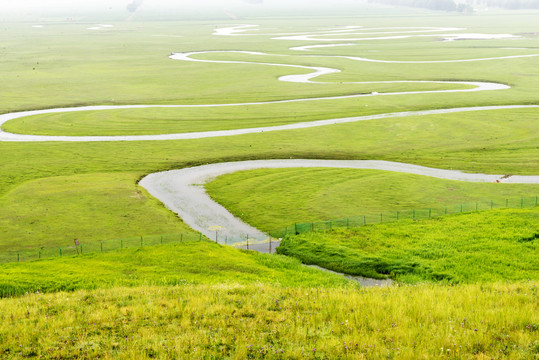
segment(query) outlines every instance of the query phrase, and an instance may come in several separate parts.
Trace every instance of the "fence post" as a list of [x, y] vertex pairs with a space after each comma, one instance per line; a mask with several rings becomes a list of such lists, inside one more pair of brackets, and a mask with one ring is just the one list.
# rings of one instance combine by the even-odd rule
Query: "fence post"
[[225, 239], [225, 245], [227, 245], [227, 240], [228, 236], [226, 234]]
[[202, 239], [202, 233], [200, 233], [199, 236], [199, 241], [203, 240]]
[[101, 239], [100, 244], [100, 249], [102, 253], [103, 251], [103, 242]]
[[460, 211], [462, 214], [463, 210], [463, 204], [461, 204], [460, 207]]
[[272, 238], [270, 235], [269, 242], [269, 252], [271, 255], [272, 251]]
[[17, 253], [18, 261], [16, 262], [20, 262], [20, 253], [19, 252]]
[[59, 248], [60, 252], [60, 256], [62, 256], [62, 248], [61, 247]]
[[[349, 228], [349, 218], [347, 218], [347, 228]], [[270, 239], [271, 239], [271, 238], [270, 237]]]
[[444, 207], [444, 215], [447, 215], [447, 207]]
[[247, 250], [249, 250], [249, 239], [247, 234], [246, 237]]
[[314, 222], [312, 222], [311, 225], [311, 232], [315, 231], [314, 230]]
[[40, 260], [41, 256], [41, 249], [39, 249], [38, 253], [38, 257]]
[[142, 236], [140, 237], [141, 241], [141, 249], [143, 246], [143, 237]]
[[83, 252], [83, 247], [81, 243], [80, 248], [80, 253], [82, 256]]
[[215, 242], [218, 243], [218, 233], [216, 230], [216, 238]]
[[381, 212], [380, 217], [380, 223], [384, 222], [383, 221], [383, 215]]
[[297, 227], [297, 223], [295, 223], [294, 226], [295, 234], [298, 234]]
[[362, 216], [364, 217], [364, 225], [366, 225], [366, 216]]
[[180, 236], [180, 242], [183, 242], [183, 233], [181, 233]]

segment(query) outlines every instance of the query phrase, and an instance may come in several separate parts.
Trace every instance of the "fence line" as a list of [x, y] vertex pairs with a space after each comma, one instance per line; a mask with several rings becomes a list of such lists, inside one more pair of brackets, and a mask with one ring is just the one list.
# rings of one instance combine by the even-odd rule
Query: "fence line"
[[[267, 252], [264, 245], [268, 245], [269, 253], [273, 252], [278, 245], [279, 240], [287, 235], [293, 235], [315, 231], [326, 231], [335, 228], [350, 228], [372, 224], [393, 222], [406, 219], [419, 220], [453, 214], [503, 208], [526, 208], [539, 206], [539, 196], [532, 197], [508, 198], [501, 200], [478, 201], [441, 207], [405, 210], [358, 216], [322, 221], [302, 223], [296, 223], [287, 227], [268, 231], [269, 238], [261, 242], [249, 238], [247, 234], [241, 239], [224, 238], [220, 239], [216, 237], [215, 242], [228, 245]], [[201, 241], [206, 238], [200, 233], [180, 233], [130, 237], [113, 240], [75, 244], [69, 246], [16, 251], [0, 253], [0, 263], [20, 262], [52, 257], [71, 256], [81, 254], [113, 251], [125, 248], [141, 248], [145, 246], [150, 246], [186, 242]]]
[[293, 235], [315, 231], [326, 231], [335, 228], [348, 228], [362, 226], [369, 224], [386, 223], [407, 219], [414, 220], [419, 220], [453, 214], [486, 210], [505, 208], [525, 208], [534, 207], [539, 205], [539, 196], [533, 196], [531, 197], [509, 198], [501, 200], [478, 201], [453, 205], [449, 205], [442, 207], [435, 207], [419, 209], [403, 210], [398, 211], [364, 215], [323, 221], [300, 223], [296, 223], [283, 228], [271, 230], [268, 233], [271, 238], [282, 238], [288, 235]]
[[78, 247], [74, 244], [67, 246], [48, 248], [43, 247], [38, 249], [15, 251], [0, 253], [0, 263], [17, 262], [29, 261], [44, 258], [48, 258], [79, 255], [90, 253], [107, 252], [126, 248], [141, 248], [145, 246], [151, 246], [175, 243], [201, 241], [206, 238], [200, 233], [193, 233], [148, 235], [146, 236], [127, 237], [119, 239], [85, 243], [80, 241]]

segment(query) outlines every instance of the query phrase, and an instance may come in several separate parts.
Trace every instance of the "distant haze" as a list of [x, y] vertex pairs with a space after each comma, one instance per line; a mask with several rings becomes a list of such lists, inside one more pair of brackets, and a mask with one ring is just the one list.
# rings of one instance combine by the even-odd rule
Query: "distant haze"
[[89, 1], [73, 0], [0, 0], [0, 12], [3, 13], [17, 11], [26, 11], [57, 12], [74, 11], [79, 13], [87, 11], [108, 11], [112, 10], [116, 11], [123, 10], [128, 11], [140, 6], [150, 9], [158, 9], [162, 10], [173, 9], [219, 9], [229, 7], [248, 6], [291, 7], [296, 8], [300, 7], [323, 6], [331, 7], [341, 3], [345, 3], [352, 4], [362, 2], [364, 0], [309, 0], [311, 1], [297, 0], [288, 1], [284, 0], [174, 0], [93, 0]]

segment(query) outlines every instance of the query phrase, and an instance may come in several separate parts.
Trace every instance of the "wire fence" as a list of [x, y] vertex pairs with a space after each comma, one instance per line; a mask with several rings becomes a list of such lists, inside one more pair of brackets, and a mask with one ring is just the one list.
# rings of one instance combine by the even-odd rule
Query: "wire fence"
[[201, 233], [191, 233], [153, 235], [128, 237], [114, 240], [109, 240], [88, 242], [76, 241], [74, 240], [72, 245], [59, 247], [47, 248], [44, 247], [36, 249], [6, 252], [0, 253], [0, 263], [17, 262], [29, 261], [44, 258], [48, 258], [68, 256], [81, 255], [91, 253], [106, 252], [130, 248], [141, 248], [147, 246], [151, 246], [175, 243], [199, 241], [206, 239]]
[[406, 219], [415, 220], [420, 220], [447, 215], [468, 212], [505, 208], [525, 208], [534, 207], [539, 205], [539, 196], [528, 197], [510, 198], [499, 200], [478, 201], [440, 207], [405, 210], [358, 216], [323, 221], [300, 223], [296, 223], [283, 228], [272, 230], [268, 232], [269, 236], [277, 239], [285, 237], [287, 235], [295, 235], [308, 232], [317, 231], [326, 231], [335, 228], [348, 228], [361, 226], [371, 224], [388, 223]]
[[[440, 207], [396, 211], [315, 222], [297, 223], [283, 228], [267, 231], [268, 238], [264, 240], [251, 239], [248, 235], [240, 239], [224, 238], [218, 236], [210, 241], [245, 249], [272, 253], [279, 244], [280, 240], [286, 236], [316, 231], [325, 231], [337, 228], [349, 228], [362, 226], [370, 224], [388, 223], [406, 219], [415, 220], [421, 220], [453, 214], [504, 208], [526, 208], [539, 206], [539, 196], [528, 197], [510, 198], [499, 200], [478, 201]], [[5, 252], [0, 253], [0, 263], [32, 261], [37, 259], [79, 255], [111, 251], [130, 248], [142, 248], [146, 246], [151, 246], [176, 243], [208, 240], [200, 233], [190, 233], [152, 235], [120, 238], [122, 239], [88, 242], [75, 242], [68, 246]]]

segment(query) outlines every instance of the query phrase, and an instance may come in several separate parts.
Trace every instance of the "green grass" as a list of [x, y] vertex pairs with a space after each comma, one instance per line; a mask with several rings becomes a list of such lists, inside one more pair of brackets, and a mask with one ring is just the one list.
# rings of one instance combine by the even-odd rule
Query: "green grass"
[[[0, 31], [2, 84], [1, 112], [96, 104], [197, 104], [260, 101], [429, 88], [421, 84], [357, 86], [339, 81], [406, 80], [478, 80], [508, 83], [513, 89], [499, 92], [412, 95], [217, 109], [134, 110], [56, 115], [16, 120], [5, 124], [6, 129], [29, 133], [84, 134], [159, 133], [237, 128], [410, 110], [482, 105], [536, 103], [538, 58], [515, 59], [486, 62], [417, 65], [362, 63], [326, 57], [304, 57], [288, 48], [306, 43], [271, 40], [269, 35], [250, 37], [213, 37], [213, 24], [194, 22], [120, 22], [105, 32], [90, 32], [85, 24], [47, 22], [43, 29], [34, 29], [27, 23], [5, 23]], [[0, 245], [3, 250], [15, 250], [28, 246], [62, 246], [76, 237], [90, 241], [136, 235], [184, 232], [187, 228], [142, 191], [142, 199], [130, 198], [140, 191], [135, 182], [148, 173], [194, 165], [233, 160], [278, 158], [379, 159], [476, 172], [511, 174], [538, 174], [537, 109], [527, 109], [390, 119], [309, 129], [187, 141], [111, 143], [0, 143], [0, 198]], [[504, 47], [536, 47], [536, 38], [529, 34], [517, 41], [473, 41], [442, 43], [435, 37], [363, 42], [353, 47], [318, 49], [305, 55], [350, 55], [392, 60], [416, 60], [427, 55], [432, 60], [485, 57], [533, 53], [535, 50], [508, 50]], [[267, 57], [282, 63], [337, 67], [343, 72], [320, 79], [334, 84], [297, 84], [278, 82], [277, 77], [304, 70], [253, 65], [179, 62], [168, 59], [170, 52], [235, 49], [294, 55], [289, 57]], [[409, 12], [392, 19], [391, 26], [467, 26], [467, 32], [535, 32], [537, 12], [508, 14], [495, 13], [466, 17]], [[380, 17], [356, 18], [274, 19], [256, 19], [262, 33], [310, 31], [337, 25], [383, 26]], [[200, 57], [263, 61], [267, 58], [237, 54], [211, 54]], [[89, 180], [104, 187], [102, 192], [89, 184]], [[395, 199], [402, 199], [403, 194], [389, 191]]]
[[338, 287], [355, 285], [339, 275], [330, 274], [311, 268], [303, 267], [299, 261], [282, 256], [243, 251], [230, 247], [204, 241], [189, 241], [180, 243], [87, 254], [80, 256], [65, 256], [61, 258], [44, 259], [22, 263], [0, 264], [0, 297], [19, 296], [29, 292], [50, 292], [146, 285], [165, 286], [192, 284], [247, 284], [260, 283], [278, 285], [286, 287]]
[[[427, 222], [364, 227], [357, 231], [384, 230], [386, 242], [400, 246], [377, 250], [392, 267], [420, 260], [425, 273], [448, 275], [447, 282], [483, 282], [479, 285], [438, 286], [401, 286], [384, 289], [358, 289], [341, 278], [302, 267], [296, 259], [248, 253], [202, 241], [0, 265], [0, 277], [4, 295], [28, 295], [0, 300], [0, 358], [38, 357], [49, 358], [301, 358], [537, 358], [537, 269], [535, 240], [515, 244], [515, 239], [530, 239], [537, 230], [537, 216], [529, 210], [499, 212], [495, 223], [481, 222], [477, 213]], [[287, 48], [307, 43], [268, 40], [272, 37], [211, 37], [215, 22], [135, 22], [114, 22], [115, 28], [102, 32], [87, 31], [88, 24], [48, 22], [43, 29], [32, 29], [29, 23], [4, 22], [0, 30], [1, 112], [96, 104], [199, 104], [259, 101], [432, 88], [428, 85], [345, 85], [340, 81], [411, 80], [482, 80], [511, 84], [509, 91], [380, 97], [215, 110], [162, 110], [118, 111], [36, 117], [6, 123], [5, 128], [27, 133], [82, 134], [160, 133], [246, 127], [398, 111], [484, 105], [537, 103], [537, 58], [472, 63], [410, 65], [363, 63], [319, 57], [302, 57]], [[95, 247], [102, 240], [136, 235], [189, 232], [183, 223], [135, 184], [139, 178], [153, 172], [221, 161], [275, 158], [379, 159], [476, 172], [508, 174], [538, 174], [537, 110], [507, 110], [503, 111], [392, 119], [291, 131], [187, 141], [111, 143], [0, 143], [0, 245], [3, 252], [27, 247], [71, 245], [74, 236]], [[532, 53], [536, 50], [507, 50], [503, 47], [537, 47], [536, 27], [538, 12], [490, 13], [464, 17], [413, 11], [399, 14], [389, 22], [368, 13], [336, 18], [244, 19], [262, 24], [260, 33], [310, 31], [337, 25], [391, 26], [467, 26], [467, 32], [526, 32], [524, 40], [439, 43], [436, 38], [364, 42], [355, 47], [319, 49], [309, 54], [361, 56], [386, 60], [457, 59]], [[261, 51], [274, 54], [295, 54], [279, 62], [340, 68], [343, 72], [319, 79], [334, 84], [294, 84], [277, 82], [278, 76], [299, 72], [295, 69], [242, 65], [177, 62], [166, 58], [171, 52], [220, 49]], [[452, 218], [464, 222], [451, 228], [455, 235], [484, 237], [478, 224], [490, 224], [484, 234], [499, 230], [495, 237], [499, 249], [480, 243], [463, 263], [482, 264], [476, 271], [448, 260], [463, 259], [456, 249], [439, 242], [408, 258], [412, 244], [391, 237], [391, 232], [426, 229], [425, 241], [438, 234], [449, 236], [440, 226]], [[380, 189], [376, 212], [384, 201], [392, 206], [410, 194], [392, 189]], [[469, 192], [458, 189], [459, 198], [467, 199], [472, 194], [490, 194], [490, 183]], [[338, 250], [353, 257], [359, 252], [344, 239]], [[421, 281], [418, 274], [396, 276], [402, 281]], [[496, 196], [505, 196], [505, 186], [496, 188]], [[505, 283], [526, 276], [536, 280]], [[429, 203], [427, 199], [415, 198], [414, 203]], [[155, 33], [182, 37], [154, 37]], [[68, 293], [40, 294], [68, 289]], [[440, 253], [453, 256], [435, 260]], [[495, 259], [498, 263], [485, 264], [486, 259]], [[231, 57], [255, 61], [255, 57]], [[472, 241], [460, 245], [469, 250]]]
[[40, 179], [28, 182], [10, 192], [0, 200], [0, 226], [2, 230], [0, 252], [11, 250], [23, 250], [72, 245], [74, 237], [85, 243], [137, 235], [168, 233], [195, 233], [191, 229], [147, 193], [144, 189], [135, 187], [136, 174], [110, 174], [95, 174], [62, 176]]
[[480, 200], [482, 208], [492, 200], [494, 206], [505, 206], [505, 200], [511, 198], [511, 206], [515, 206], [515, 197], [539, 194], [539, 185], [533, 184], [474, 183], [440, 179], [417, 175], [375, 170], [316, 168], [312, 169], [293, 168], [291, 169], [264, 169], [245, 171], [220, 176], [206, 185], [207, 192], [218, 202], [248, 223], [265, 230], [271, 230], [288, 226], [294, 223], [312, 222], [367, 215], [371, 221], [374, 215], [379, 219], [381, 212], [389, 219], [395, 217], [395, 212], [417, 209], [434, 208], [437, 215], [447, 206], [451, 209], [467, 203], [465, 210], [470, 210], [468, 204]]
[[[56, 246], [75, 237], [90, 239], [116, 238], [131, 235], [185, 231], [182, 223], [163, 213], [164, 209], [156, 201], [132, 198], [139, 190], [135, 181], [148, 173], [201, 164], [237, 160], [279, 158], [373, 159], [397, 161], [441, 168], [461, 169], [472, 172], [507, 174], [535, 174], [539, 172], [535, 110], [510, 110], [478, 114], [460, 114], [381, 120], [308, 129], [200, 140], [152, 142], [58, 143], [0, 143], [0, 153], [9, 155], [0, 158], [0, 224], [0, 237], [4, 243], [17, 244], [16, 250], [27, 243], [33, 246], [45, 241]], [[343, 204], [314, 217], [309, 214], [298, 214], [280, 226], [287, 226], [288, 222], [335, 218]], [[385, 210], [402, 208], [394, 202], [402, 202], [407, 193], [383, 189], [394, 196]], [[85, 184], [85, 175], [106, 187], [101, 191], [92, 186], [73, 186], [69, 184]], [[85, 219], [95, 219], [100, 231], [96, 233]], [[488, 200], [489, 191], [480, 190], [480, 200]], [[342, 215], [361, 215], [358, 209]], [[105, 195], [112, 192], [117, 205]], [[46, 194], [47, 188], [56, 193], [52, 198]], [[262, 228], [271, 228], [272, 223], [263, 223]], [[58, 216], [63, 222], [57, 222], [53, 216]], [[390, 199], [382, 193], [380, 199]], [[69, 223], [78, 225], [66, 229]], [[40, 188], [36, 198], [35, 187]], [[493, 186], [485, 183], [485, 188]]]
[[191, 358], [250, 359], [359, 359], [417, 359], [440, 358], [465, 359], [536, 359], [538, 350], [539, 313], [537, 306], [538, 282], [532, 281], [523, 283], [455, 286], [409, 286], [367, 290], [306, 288], [287, 288], [262, 284], [186, 285], [170, 287], [155, 287], [147, 286], [129, 289], [124, 288], [51, 294], [32, 293], [20, 298], [0, 300], [0, 356], [5, 359], [40, 357], [47, 359], [67, 358], [164, 359]]
[[416, 221], [406, 220], [388, 224], [368, 225], [352, 229], [341, 229], [325, 232], [314, 232], [285, 237], [277, 251], [281, 254], [295, 257], [308, 264], [315, 264], [329, 269], [354, 275], [380, 278], [389, 277], [405, 283], [441, 281], [448, 283], [468, 283], [524, 280], [529, 279], [537, 280], [539, 276], [539, 249], [536, 244], [539, 233], [539, 207], [528, 209], [513, 209], [495, 210], [449, 216], [428, 220]]

